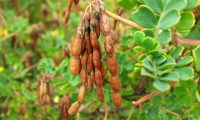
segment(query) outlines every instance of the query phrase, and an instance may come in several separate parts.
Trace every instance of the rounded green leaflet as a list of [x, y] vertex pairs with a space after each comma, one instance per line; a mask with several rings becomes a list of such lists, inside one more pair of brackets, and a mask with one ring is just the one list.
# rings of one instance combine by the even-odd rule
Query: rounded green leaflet
[[143, 0], [143, 2], [147, 5], [152, 9], [153, 9], [153, 11], [157, 13], [161, 13], [163, 10], [163, 1], [161, 0]]
[[156, 16], [152, 10], [152, 9], [145, 5], [141, 5], [138, 10], [134, 13], [132, 19], [133, 17], [133, 21], [134, 21], [141, 26], [145, 28], [152, 28], [156, 26], [158, 21], [157, 17]]
[[179, 74], [180, 80], [189, 80], [193, 79], [194, 75], [194, 70], [190, 67], [183, 67], [179, 68], [176, 68], [175, 71]]
[[162, 12], [168, 12], [175, 9], [179, 10], [183, 10], [186, 6], [187, 4], [187, 0], [163, 0], [164, 11]]
[[162, 14], [158, 25], [159, 27], [160, 28], [164, 30], [166, 30], [173, 27], [174, 26], [178, 23], [181, 17], [180, 18], [180, 14], [179, 11], [175, 9], [175, 10], [170, 11], [166, 13], [164, 13]]
[[156, 80], [153, 82], [153, 86], [157, 89], [163, 92], [169, 90], [170, 88], [170, 87], [169, 83], [160, 81], [159, 80]]
[[186, 10], [195, 8], [199, 3], [200, 1], [198, 0], [187, 0], [187, 4], [185, 8]]
[[158, 39], [161, 45], [164, 45], [169, 43], [171, 39], [171, 35], [172, 37], [170, 30], [165, 30], [161, 31], [158, 35]]
[[177, 29], [181, 30], [185, 30], [189, 29], [193, 27], [195, 23], [195, 18], [192, 12], [186, 11], [188, 12], [184, 12], [181, 14], [181, 18], [179, 22], [176, 26]]
[[149, 37], [146, 37], [143, 41], [142, 46], [147, 49], [149, 50], [153, 50], [156, 46], [155, 42], [156, 42], [153, 38]]

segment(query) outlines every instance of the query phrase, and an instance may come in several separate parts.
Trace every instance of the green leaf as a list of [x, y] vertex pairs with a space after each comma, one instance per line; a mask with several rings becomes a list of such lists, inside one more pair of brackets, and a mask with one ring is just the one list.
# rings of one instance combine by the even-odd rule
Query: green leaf
[[134, 47], [133, 51], [134, 49], [134, 52], [141, 52], [143, 49], [143, 47], [139, 46], [135, 46], [137, 47]]
[[176, 65], [176, 67], [180, 67], [190, 64], [192, 61], [193, 63], [193, 57], [189, 56], [186, 56], [182, 58]]
[[186, 7], [184, 8], [186, 9], [189, 10], [187, 9], [192, 9], [196, 7], [199, 3], [199, 0], [187, 0], [187, 2], [188, 2]]
[[140, 31], [136, 31], [134, 34], [134, 39], [135, 43], [141, 46], [143, 41], [145, 38], [145, 34], [144, 33]]
[[184, 9], [185, 8], [187, 4], [187, 0], [165, 0], [163, 1], [164, 5], [164, 11], [167, 12], [175, 9], [180, 10]]
[[159, 67], [159, 70], [166, 69], [166, 68], [175, 66], [175, 60], [173, 58], [169, 58], [165, 61], [167, 62], [162, 63]]
[[164, 45], [169, 43], [171, 39], [171, 34], [170, 30], [163, 30], [160, 34], [159, 32], [158, 39], [160, 43], [160, 44]]
[[197, 71], [200, 71], [200, 46], [196, 48], [193, 50], [193, 55], [195, 63], [195, 67]]
[[142, 68], [141, 73], [141, 75], [149, 77], [153, 79], [155, 79], [155, 76], [148, 72], [146, 69]]
[[168, 59], [163, 55], [162, 55], [157, 59], [156, 64], [159, 65], [166, 61]]
[[154, 67], [152, 66], [152, 62], [150, 58], [151, 57], [148, 57], [144, 59], [142, 63], [143, 67], [144, 67], [148, 70], [152, 72], [154, 72]]
[[158, 70], [156, 71], [157, 75], [161, 76], [165, 74], [170, 73], [173, 69], [173, 67], [169, 67], [163, 70]]
[[178, 10], [172, 10], [166, 13], [163, 13], [161, 16], [159, 23], [159, 27], [164, 30], [166, 30], [173, 27], [174, 26], [179, 22], [180, 18], [180, 14]]
[[143, 0], [143, 2], [156, 12], [159, 13], [161, 13], [163, 10], [163, 5], [162, 0]]
[[185, 67], [181, 68], [176, 68], [175, 71], [179, 74], [180, 80], [189, 80], [193, 79], [194, 75], [194, 70], [190, 67]]
[[181, 18], [179, 22], [176, 26], [177, 29], [181, 30], [185, 30], [189, 29], [193, 27], [195, 23], [195, 18], [192, 12], [188, 11], [187, 12], [183, 12], [181, 15]]
[[177, 46], [173, 51], [171, 54], [171, 57], [175, 59], [176, 59], [181, 55], [184, 50], [184, 47], [182, 46]]
[[157, 80], [153, 82], [153, 86], [157, 89], [163, 92], [169, 90], [170, 88], [170, 87], [169, 83], [158, 81], [160, 80]]
[[158, 21], [158, 20], [156, 16], [153, 12], [152, 9], [147, 6], [143, 5], [141, 6], [140, 6], [138, 10], [133, 14], [133, 20], [139, 25], [145, 28], [151, 28], [156, 26]]
[[155, 48], [155, 40], [154, 39], [150, 37], [146, 37], [143, 41], [143, 47], [147, 49], [151, 50]]
[[161, 77], [159, 77], [159, 80], [166, 81], [179, 81], [179, 75], [175, 72], [171, 72]]
[[119, 5], [128, 10], [129, 10], [134, 7], [134, 6], [136, 3], [136, 1], [128, 0], [120, 0], [119, 3]]

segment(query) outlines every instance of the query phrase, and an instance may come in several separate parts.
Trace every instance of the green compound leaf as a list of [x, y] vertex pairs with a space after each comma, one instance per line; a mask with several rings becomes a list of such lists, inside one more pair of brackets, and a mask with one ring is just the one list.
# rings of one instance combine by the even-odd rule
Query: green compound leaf
[[181, 17], [179, 11], [177, 10], [172, 10], [166, 13], [163, 13], [160, 19], [159, 24], [160, 25], [158, 25], [161, 29], [166, 30], [173, 27], [174, 26], [178, 23]]
[[145, 38], [145, 34], [143, 32], [139, 31], [138, 31], [134, 33], [134, 39], [135, 43], [141, 46], [142, 46], [142, 43]]
[[164, 7], [164, 12], [167, 12], [175, 9], [180, 10], [181, 10], [185, 8], [187, 4], [187, 0], [165, 0], [163, 1]]
[[179, 22], [176, 26], [177, 29], [181, 30], [185, 30], [189, 29], [193, 27], [195, 23], [195, 18], [193, 14], [194, 13], [187, 11], [189, 12], [184, 12], [181, 14], [181, 18]]
[[140, 6], [138, 10], [133, 14], [133, 19], [136, 23], [145, 28], [151, 28], [156, 26], [158, 21], [157, 17], [156, 16], [153, 12], [152, 9], [147, 6], [143, 5], [141, 6]]
[[187, 9], [192, 9], [196, 7], [199, 3], [199, 0], [187, 0], [187, 4], [185, 8], [185, 9], [189, 10]]
[[177, 61], [176, 67], [181, 67], [189, 64], [193, 62], [193, 57], [189, 56], [187, 56], [183, 57], [178, 63]]
[[178, 80], [179, 82], [179, 77], [178, 73], [174, 72], [169, 72], [171, 73], [166, 74], [161, 77], [159, 77], [159, 80], [168, 82], [173, 81], [177, 82]]
[[193, 55], [195, 63], [195, 67], [197, 71], [200, 71], [200, 47], [198, 47], [193, 50]]
[[158, 13], [161, 13], [163, 10], [163, 4], [162, 0], [143, 0], [143, 2], [147, 5], [152, 9], [154, 9], [152, 10]]
[[157, 89], [163, 92], [169, 90], [170, 88], [170, 87], [169, 83], [160, 81], [158, 80], [157, 80], [153, 82], [153, 86]]
[[182, 46], [177, 46], [173, 51], [171, 54], [171, 57], [175, 59], [176, 59], [181, 55], [184, 50], [184, 47]]
[[194, 75], [194, 70], [190, 67], [184, 67], [180, 68], [176, 68], [175, 71], [179, 74], [180, 80], [189, 80], [193, 79]]
[[160, 43], [160, 44], [164, 45], [169, 43], [171, 39], [171, 34], [170, 30], [166, 30], [162, 31], [160, 34], [159, 32], [158, 39]]

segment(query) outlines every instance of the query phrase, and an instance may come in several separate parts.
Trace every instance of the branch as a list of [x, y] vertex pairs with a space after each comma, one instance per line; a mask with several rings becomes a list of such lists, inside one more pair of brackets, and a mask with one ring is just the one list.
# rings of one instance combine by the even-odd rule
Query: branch
[[183, 45], [187, 45], [196, 46], [200, 45], [200, 40], [196, 40], [186, 39], [178, 37], [177, 38], [175, 41], [177, 44]]
[[119, 21], [131, 26], [139, 30], [143, 30], [144, 28], [129, 20], [115, 14], [109, 11], [105, 10], [103, 11], [109, 16]]

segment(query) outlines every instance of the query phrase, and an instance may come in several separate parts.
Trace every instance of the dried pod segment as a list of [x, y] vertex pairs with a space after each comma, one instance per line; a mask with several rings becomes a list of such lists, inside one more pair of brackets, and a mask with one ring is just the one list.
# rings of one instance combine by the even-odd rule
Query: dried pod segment
[[102, 83], [103, 83], [101, 71], [99, 69], [95, 69], [95, 85], [98, 87], [102, 87]]
[[111, 36], [112, 35], [104, 35], [104, 39], [103, 37], [104, 41], [104, 44], [105, 50], [108, 56], [112, 56], [114, 53], [114, 41]]
[[72, 115], [77, 112], [80, 107], [81, 103], [78, 101], [76, 101], [76, 102], [72, 104], [68, 111], [68, 114], [71, 115]]
[[86, 67], [87, 66], [88, 54], [87, 50], [85, 50], [82, 55], [81, 58], [81, 65], [82, 67]]
[[102, 30], [104, 35], [107, 36], [105, 35], [110, 35], [111, 29], [111, 27], [108, 16], [102, 11], [101, 14], [101, 30]]
[[51, 104], [53, 104], [53, 101], [51, 97], [50, 82], [49, 84], [50, 77], [45, 74], [41, 74], [40, 76], [40, 80], [38, 82], [37, 91], [39, 103], [42, 105]]
[[107, 60], [108, 67], [109, 71], [110, 72], [112, 76], [116, 76], [118, 71], [118, 67], [117, 60], [115, 55], [111, 56], [113, 57], [108, 57]]
[[87, 81], [87, 88], [89, 92], [92, 92], [94, 84], [94, 72], [92, 72], [89, 76], [88, 74]]
[[80, 71], [81, 67], [81, 61], [79, 57], [72, 56], [71, 60], [70, 61], [70, 71], [72, 75], [78, 75]]
[[93, 55], [94, 54], [90, 53], [88, 58], [87, 65], [87, 72], [90, 73], [94, 70], [93, 59]]
[[76, 4], [76, 6], [79, 2], [79, 0], [74, 0], [74, 4]]
[[70, 11], [73, 4], [74, 0], [68, 0], [67, 9], [65, 13], [65, 25], [68, 21], [70, 16]]
[[70, 51], [73, 57], [74, 56], [80, 56], [82, 51], [83, 44], [83, 40], [82, 40], [80, 35], [77, 34], [73, 41], [71, 42]]
[[98, 50], [94, 50], [93, 53], [93, 61], [95, 68], [100, 69], [101, 69], [101, 60]]
[[97, 92], [97, 95], [100, 101], [103, 102], [104, 100], [104, 91], [102, 87], [98, 87], [96, 88]]
[[122, 100], [121, 96], [119, 92], [114, 92], [113, 90], [112, 95], [112, 100], [114, 104], [116, 107], [120, 107], [121, 106], [121, 102]]
[[81, 104], [84, 98], [85, 92], [85, 85], [82, 85], [80, 88], [78, 96], [78, 100]]
[[87, 81], [87, 76], [86, 69], [84, 68], [82, 68], [80, 72], [80, 78], [82, 82], [82, 85], [86, 85]]
[[93, 20], [91, 20], [90, 23], [90, 38], [91, 44], [93, 48], [97, 48], [98, 46], [98, 38], [97, 37], [95, 25]]
[[112, 90], [116, 92], [119, 92], [120, 90], [120, 81], [118, 76], [113, 76], [115, 77], [111, 77], [110, 83], [111, 83]]
[[60, 119], [63, 120], [70, 120], [70, 115], [69, 117], [68, 111], [71, 105], [71, 101], [68, 95], [64, 95], [61, 99], [60, 108]]

